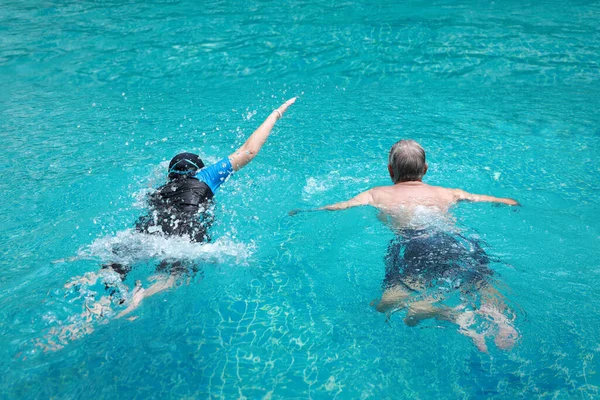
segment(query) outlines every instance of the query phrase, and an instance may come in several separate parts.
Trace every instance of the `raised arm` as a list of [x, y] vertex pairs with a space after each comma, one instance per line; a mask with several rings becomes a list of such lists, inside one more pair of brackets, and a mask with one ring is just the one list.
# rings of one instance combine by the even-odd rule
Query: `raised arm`
[[289, 215], [295, 215], [300, 212], [309, 212], [326, 210], [329, 211], [335, 211], [342, 210], [358, 206], [371, 205], [373, 204], [373, 198], [371, 190], [363, 192], [351, 199], [346, 201], [340, 202], [333, 204], [314, 209], [296, 209], [289, 212]]
[[500, 198], [492, 196], [484, 195], [472, 194], [460, 189], [452, 189], [457, 201], [485, 202], [500, 203], [512, 206], [518, 206], [519, 203], [513, 199], [507, 198]]
[[286, 102], [277, 109], [272, 112], [266, 119], [253, 133], [240, 148], [228, 157], [231, 163], [233, 170], [238, 171], [249, 163], [258, 153], [269, 136], [273, 127], [278, 119], [284, 114], [288, 107], [296, 101], [295, 97]]

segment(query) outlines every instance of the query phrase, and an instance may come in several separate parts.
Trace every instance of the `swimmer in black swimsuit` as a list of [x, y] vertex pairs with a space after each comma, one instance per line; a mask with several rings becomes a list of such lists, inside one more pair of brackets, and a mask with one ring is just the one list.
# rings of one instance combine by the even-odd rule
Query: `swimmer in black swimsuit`
[[[210, 241], [209, 229], [212, 222], [212, 215], [209, 211], [213, 197], [218, 188], [232, 173], [241, 169], [254, 159], [271, 133], [273, 127], [291, 105], [295, 102], [296, 98], [292, 98], [271, 113], [238, 150], [211, 166], [205, 168], [203, 162], [197, 155], [190, 153], [180, 153], [171, 160], [168, 172], [168, 182], [149, 196], [149, 213], [139, 218], [136, 224], [136, 230], [140, 233], [182, 237], [197, 243]], [[157, 268], [160, 277], [149, 288], [144, 289], [139, 281], [127, 303], [128, 307], [116, 316], [123, 317], [137, 308], [143, 299], [174, 286], [177, 277], [183, 274], [197, 271], [197, 266], [180, 260], [162, 260]], [[64, 288], [69, 288], [79, 285], [94, 285], [99, 278], [104, 280], [110, 298], [114, 298], [118, 292], [126, 291], [122, 283], [132, 267], [121, 263], [110, 263], [103, 266], [101, 271], [87, 274], [68, 283]], [[108, 315], [108, 308], [111, 302], [103, 301], [103, 312], [99, 313], [94, 311], [94, 315]], [[120, 295], [118, 303], [124, 302], [127, 296]], [[115, 290], [114, 285], [119, 286], [123, 290]], [[89, 311], [96, 308], [87, 307]]]
[[[413, 140], [401, 140], [392, 146], [389, 156], [388, 169], [393, 185], [372, 188], [349, 200], [308, 211], [327, 210], [333, 211], [368, 205], [375, 207], [398, 235], [390, 243], [385, 259], [386, 271], [383, 296], [376, 306], [377, 311], [390, 313], [396, 310], [407, 309], [405, 323], [412, 327], [424, 319], [433, 318], [450, 321], [457, 324], [461, 333], [471, 338], [480, 350], [486, 351], [485, 335], [470, 328], [476, 314], [492, 320], [496, 326], [495, 342], [498, 347], [505, 349], [513, 346], [518, 336], [510, 321], [503, 313], [506, 309], [501, 297], [489, 283], [493, 273], [489, 266], [488, 256], [478, 242], [454, 232], [456, 228], [448, 229], [449, 211], [452, 206], [462, 201], [499, 203], [514, 206], [519, 204], [513, 199], [474, 194], [458, 189], [450, 189], [426, 184], [421, 181], [428, 169], [423, 148]], [[478, 293], [482, 300], [475, 311], [470, 311], [465, 304], [457, 308], [451, 308], [441, 303], [450, 293], [457, 290], [462, 294]], [[289, 214], [293, 215], [303, 210], [294, 210]]]
[[[186, 237], [193, 242], [206, 242], [211, 240], [208, 231], [213, 218], [207, 211], [216, 190], [234, 171], [238, 171], [252, 161], [269, 136], [276, 122], [297, 99], [293, 98], [282, 105], [272, 113], [237, 151], [204, 170], [202, 161], [193, 154], [185, 153], [176, 156], [169, 165], [169, 182], [160, 188], [150, 198], [150, 213], [138, 220], [136, 227], [138, 231], [146, 233], [157, 233], [169, 236], [179, 236]], [[174, 286], [177, 277], [184, 271], [197, 271], [196, 265], [189, 266], [178, 260], [163, 260], [157, 270], [170, 273], [164, 278], [158, 280], [147, 289], [137, 288], [128, 307], [116, 316], [123, 317], [138, 307], [143, 299]]]
[[[230, 161], [227, 157], [208, 167], [204, 168], [204, 164], [198, 155], [190, 153], [180, 153], [171, 160], [168, 171], [168, 182], [149, 195], [148, 202], [149, 209], [147, 214], [140, 217], [136, 223], [136, 231], [140, 233], [183, 237], [194, 243], [211, 242], [209, 231], [213, 221], [212, 207], [214, 195], [219, 187], [234, 172]], [[156, 271], [162, 273], [169, 272], [173, 275], [181, 275], [187, 272], [198, 272], [198, 266], [193, 263], [185, 263], [179, 260], [162, 260]], [[104, 264], [103, 268], [117, 272], [123, 281], [131, 270], [131, 266], [119, 263]]]

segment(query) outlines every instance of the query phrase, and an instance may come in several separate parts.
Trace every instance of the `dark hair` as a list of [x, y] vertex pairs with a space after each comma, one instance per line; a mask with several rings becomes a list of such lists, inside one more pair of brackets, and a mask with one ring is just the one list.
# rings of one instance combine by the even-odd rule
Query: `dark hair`
[[198, 171], [204, 167], [204, 164], [198, 155], [191, 153], [186, 152], [178, 154], [170, 161], [168, 173], [168, 178], [171, 180], [175, 179], [179, 177], [189, 177], [195, 175]]

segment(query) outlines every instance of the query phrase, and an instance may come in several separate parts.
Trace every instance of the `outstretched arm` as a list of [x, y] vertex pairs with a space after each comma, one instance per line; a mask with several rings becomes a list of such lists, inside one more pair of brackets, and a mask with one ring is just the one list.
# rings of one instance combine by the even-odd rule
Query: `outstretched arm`
[[228, 157], [234, 171], [238, 171], [248, 164], [258, 153], [269, 136], [273, 127], [278, 119], [284, 114], [288, 107], [296, 101], [295, 97], [286, 102], [277, 109], [272, 112], [267, 118], [253, 133], [241, 147]]
[[453, 192], [456, 197], [457, 201], [485, 202], [501, 203], [507, 205], [516, 206], [520, 204], [513, 199], [507, 198], [500, 198], [492, 196], [484, 195], [472, 194], [460, 189], [454, 189]]
[[349, 200], [329, 205], [323, 206], [317, 210], [322, 210], [335, 211], [342, 210], [358, 206], [368, 205], [372, 204], [373, 198], [371, 190], [363, 192], [353, 198]]
[[369, 205], [373, 205], [373, 198], [371, 190], [363, 192], [351, 199], [346, 201], [340, 202], [333, 204], [314, 209], [309, 209], [305, 210], [299, 209], [293, 210], [289, 212], [289, 215], [294, 215], [300, 212], [306, 212], [326, 210], [329, 211], [335, 211], [342, 210], [358, 206]]

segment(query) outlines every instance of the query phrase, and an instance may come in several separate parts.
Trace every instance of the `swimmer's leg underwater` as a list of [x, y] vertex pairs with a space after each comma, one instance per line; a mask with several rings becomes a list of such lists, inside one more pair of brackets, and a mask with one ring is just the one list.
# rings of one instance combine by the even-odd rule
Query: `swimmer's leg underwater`
[[[374, 305], [378, 312], [387, 313], [388, 317], [395, 311], [406, 309], [405, 325], [414, 326], [427, 319], [434, 319], [451, 322], [458, 326], [459, 333], [470, 338], [480, 351], [487, 352], [485, 337], [490, 335], [490, 332], [479, 333], [473, 327], [478, 315], [495, 324], [494, 342], [499, 349], [508, 349], [513, 347], [518, 337], [518, 333], [504, 313], [509, 308], [504, 304], [501, 294], [488, 282], [491, 272], [487, 266], [489, 261], [482, 248], [476, 242], [474, 246], [475, 252], [468, 253], [445, 251], [443, 246], [424, 248], [424, 240], [412, 238], [412, 242], [405, 238], [391, 241], [386, 258], [386, 273], [385, 288], [381, 299]], [[440, 265], [448, 262], [473, 262], [478, 269], [464, 285], [457, 289], [463, 294], [471, 293], [461, 300], [461, 304], [453, 308], [442, 304], [450, 292], [437, 291], [435, 295], [426, 295], [426, 289], [436, 282], [430, 282], [423, 278], [425, 271], [434, 270]], [[474, 295], [480, 299], [480, 305], [468, 304], [465, 299]], [[437, 244], [455, 244], [454, 240], [450, 241], [437, 239]], [[440, 258], [435, 255], [436, 251], [448, 258]], [[453, 245], [453, 249], [459, 248]], [[444, 266], [441, 270], [447, 270]]]
[[485, 339], [487, 332], [481, 333], [474, 329], [477, 316], [482, 316], [496, 325], [498, 331], [494, 338], [495, 345], [501, 349], [511, 349], [518, 338], [518, 334], [506, 316], [501, 312], [502, 308], [499, 304], [503, 304], [501, 300], [497, 299], [493, 303], [485, 302], [479, 308], [472, 311], [467, 310], [466, 303], [454, 308], [444, 305], [445, 298], [441, 296], [418, 299], [418, 294], [409, 292], [400, 285], [386, 289], [381, 299], [375, 306], [376, 310], [387, 314], [388, 319], [396, 311], [407, 309], [404, 322], [407, 326], [414, 327], [428, 319], [433, 319], [450, 322], [457, 325], [459, 333], [471, 339], [476, 347], [483, 352], [488, 351]]
[[381, 298], [378, 302], [372, 302], [378, 312], [385, 313], [389, 316], [396, 311], [407, 309], [407, 313], [404, 319], [405, 324], [412, 327], [417, 325], [422, 321], [428, 319], [434, 319], [453, 322], [454, 317], [454, 313], [453, 309], [441, 303], [445, 298], [432, 296], [418, 298], [417, 292], [408, 289], [402, 285], [397, 285], [386, 288]]
[[[196, 264], [187, 265], [180, 261], [170, 261], [162, 260], [157, 269], [158, 274], [150, 279], [155, 281], [148, 289], [144, 289], [141, 285], [136, 285], [127, 308], [119, 313], [115, 318], [122, 318], [138, 308], [143, 299], [150, 297], [156, 294], [174, 287], [178, 280], [186, 276], [192, 276], [189, 274], [194, 274], [200, 269]], [[164, 274], [165, 270], [169, 274]]]
[[[124, 303], [127, 291], [116, 272], [103, 269], [98, 272], [91, 272], [66, 284], [64, 288], [77, 292], [84, 297], [82, 312], [68, 317], [68, 324], [51, 328], [44, 337], [35, 341], [35, 346], [40, 348], [44, 351], [56, 351], [61, 349], [69, 343], [93, 332], [96, 325], [106, 323], [114, 314], [112, 307], [113, 303], [119, 305]], [[96, 293], [88, 289], [96, 284], [98, 279], [102, 279], [106, 293], [97, 300]]]
[[376, 306], [377, 311], [387, 313], [389, 318], [391, 312], [406, 308], [407, 312], [405, 323], [409, 326], [415, 326], [423, 320], [431, 318], [442, 320], [452, 320], [451, 309], [442, 303], [443, 297], [438, 293], [431, 295], [422, 295], [428, 286], [423, 274], [427, 268], [431, 268], [431, 261], [435, 261], [435, 257], [431, 260], [426, 255], [435, 253], [436, 247], [430, 248], [440, 242], [434, 238], [433, 242], [423, 232], [407, 230], [403, 236], [399, 236], [391, 240], [385, 257], [386, 275], [384, 282], [384, 291], [381, 299]]
[[491, 285], [482, 289], [480, 293], [482, 300], [482, 304], [477, 311], [477, 313], [493, 323], [497, 327], [497, 332], [494, 337], [494, 342], [498, 348], [505, 349], [509, 349], [513, 347], [520, 336], [518, 332], [513, 325], [512, 321], [505, 315], [509, 310], [508, 306], [504, 303], [502, 295]]

